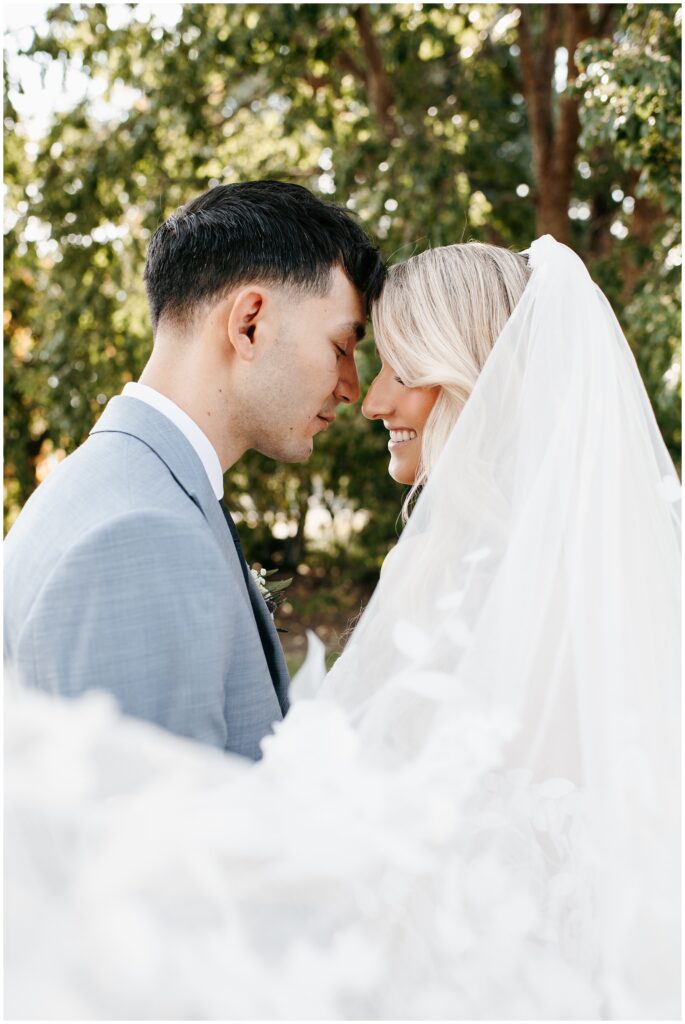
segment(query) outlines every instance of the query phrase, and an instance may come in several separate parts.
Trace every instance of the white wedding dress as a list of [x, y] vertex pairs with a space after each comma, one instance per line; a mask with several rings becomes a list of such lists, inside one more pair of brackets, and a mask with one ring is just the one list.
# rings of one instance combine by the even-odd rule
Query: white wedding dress
[[670, 1019], [679, 1016], [680, 925], [679, 482], [657, 427], [634, 360], [608, 304], [574, 253], [545, 235], [528, 250], [533, 273], [523, 297], [500, 337], [342, 657], [320, 687], [314, 651], [293, 685], [294, 705], [254, 766], [122, 717], [103, 693], [68, 702], [10, 688], [6, 698], [5, 869], [6, 1016], [18, 1018]]

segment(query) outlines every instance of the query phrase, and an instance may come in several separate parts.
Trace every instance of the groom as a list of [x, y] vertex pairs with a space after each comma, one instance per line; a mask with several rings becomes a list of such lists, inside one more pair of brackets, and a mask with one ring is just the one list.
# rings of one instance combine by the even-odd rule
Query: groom
[[360, 394], [353, 349], [363, 334], [369, 304], [381, 287], [384, 271], [378, 254], [361, 228], [342, 209], [318, 199], [302, 187], [273, 180], [218, 186], [189, 202], [158, 228], [150, 243], [144, 274], [154, 334], [153, 351], [140, 379], [111, 400], [84, 444], [58, 466], [28, 500], [5, 543], [5, 660], [23, 682], [51, 692], [75, 696], [92, 687], [111, 691], [124, 712], [149, 720], [180, 734], [257, 760], [260, 741], [287, 710], [288, 676], [278, 637], [265, 604], [248, 571], [232, 519], [223, 502], [223, 475], [249, 448], [286, 463], [308, 459], [316, 435], [331, 425], [338, 403], [356, 402]]

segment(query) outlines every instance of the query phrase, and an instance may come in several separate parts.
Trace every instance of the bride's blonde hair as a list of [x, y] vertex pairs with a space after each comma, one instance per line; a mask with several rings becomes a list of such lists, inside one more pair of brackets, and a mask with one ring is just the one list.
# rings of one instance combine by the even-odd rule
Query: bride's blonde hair
[[403, 505], [403, 517], [406, 521], [413, 498], [426, 481], [458, 417], [497, 338], [525, 289], [530, 274], [525, 256], [494, 245], [468, 242], [430, 249], [390, 268], [382, 292], [373, 305], [372, 318], [376, 345], [383, 360], [393, 368], [407, 387], [440, 386], [441, 391], [424, 428], [421, 453], [415, 481]]

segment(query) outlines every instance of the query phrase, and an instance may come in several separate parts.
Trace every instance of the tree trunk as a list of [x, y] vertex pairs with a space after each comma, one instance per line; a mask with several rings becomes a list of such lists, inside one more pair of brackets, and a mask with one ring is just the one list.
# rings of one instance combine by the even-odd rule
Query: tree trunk
[[[589, 5], [579, 4], [547, 5], [540, 8], [522, 5], [519, 26], [519, 39], [523, 94], [526, 99], [533, 151], [533, 167], [536, 185], [534, 196], [536, 208], [538, 235], [550, 232], [558, 241], [567, 242], [569, 228], [568, 209], [571, 196], [580, 129], [579, 102], [569, 91], [578, 74], [575, 58], [576, 49], [583, 40], [609, 31], [610, 20], [605, 7], [600, 7], [597, 25], [593, 27]], [[555, 108], [554, 73], [556, 51], [562, 44], [567, 51], [567, 91], [561, 95]]]
[[288, 538], [284, 546], [284, 559], [283, 568], [294, 569], [306, 559], [306, 539], [305, 534], [306, 518], [309, 505], [309, 498], [311, 494], [311, 478], [308, 471], [303, 471], [301, 476], [297, 504], [297, 527], [295, 536]]
[[375, 112], [382, 130], [388, 142], [398, 135], [397, 125], [391, 110], [393, 102], [393, 95], [390, 80], [385, 69], [383, 58], [379, 43], [374, 31], [367, 5], [358, 5], [352, 13], [356, 24], [365, 58], [366, 66], [363, 73], [370, 106]]
[[[662, 205], [644, 197], [635, 198], [635, 205], [631, 220], [631, 235], [639, 243], [639, 248], [621, 252], [621, 267], [623, 280], [621, 298], [624, 305], [630, 301], [640, 280], [644, 278], [649, 266], [653, 261], [653, 254], [651, 248], [652, 237], [655, 225], [662, 225], [665, 214]], [[632, 173], [630, 185], [631, 191], [635, 189], [639, 175], [637, 171]]]

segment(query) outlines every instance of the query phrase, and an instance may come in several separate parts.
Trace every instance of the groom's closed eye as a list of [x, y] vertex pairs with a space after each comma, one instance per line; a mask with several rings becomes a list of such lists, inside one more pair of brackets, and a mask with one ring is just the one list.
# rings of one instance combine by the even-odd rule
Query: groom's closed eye
[[339, 345], [347, 350], [350, 345], [354, 346], [363, 339], [365, 332], [365, 325], [357, 321], [352, 321], [341, 325], [332, 332], [330, 336], [335, 345]]
[[354, 356], [355, 346], [355, 339], [350, 339], [343, 340], [339, 339], [331, 339], [338, 358], [346, 358], [349, 356]]

